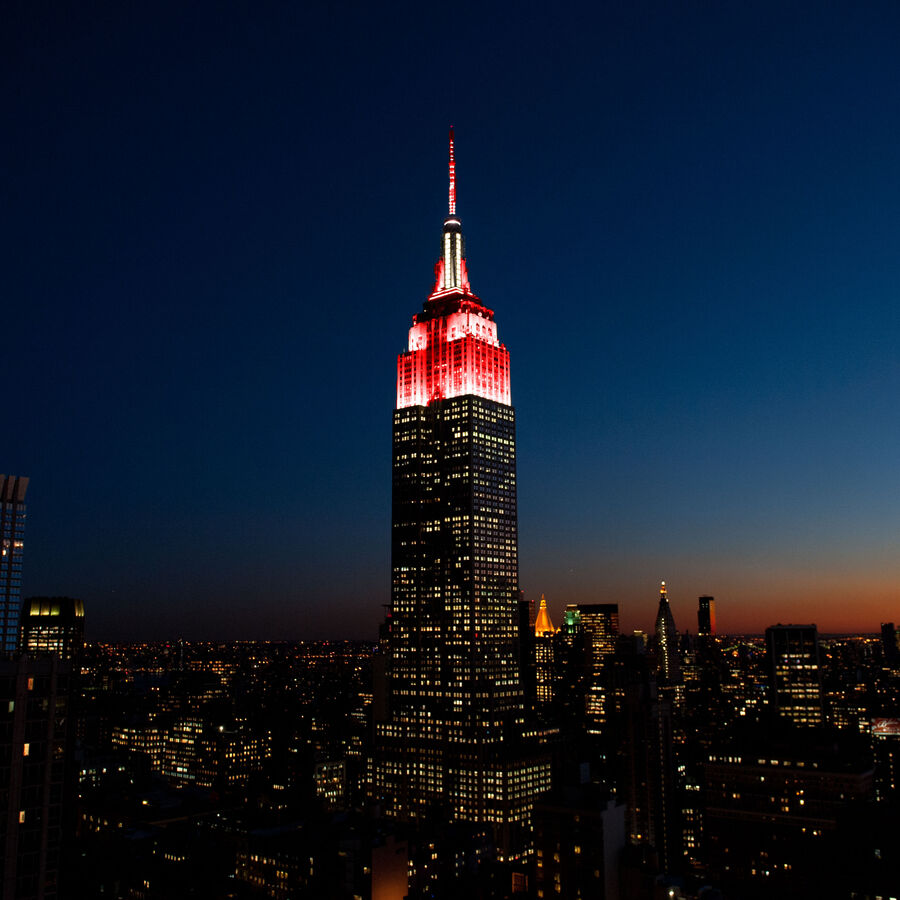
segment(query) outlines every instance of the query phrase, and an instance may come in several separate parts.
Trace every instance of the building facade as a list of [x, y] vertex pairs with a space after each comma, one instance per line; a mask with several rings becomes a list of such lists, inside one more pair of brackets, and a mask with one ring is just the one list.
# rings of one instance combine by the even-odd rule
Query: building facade
[[54, 653], [64, 660], [79, 659], [84, 645], [84, 605], [81, 600], [67, 597], [31, 597], [26, 599], [22, 607], [20, 619], [20, 650], [34, 656], [48, 655]]
[[802, 727], [814, 727], [823, 724], [822, 691], [817, 630], [815, 625], [779, 625], [766, 628], [766, 642], [771, 694], [779, 715]]
[[25, 497], [29, 481], [28, 477], [0, 475], [0, 640], [2, 644], [0, 653], [9, 656], [17, 651], [25, 521], [26, 514]]
[[716, 622], [715, 601], [714, 597], [705, 595], [698, 598], [698, 632], [701, 637], [708, 637], [716, 635]]
[[0, 725], [4, 737], [0, 745], [0, 790], [5, 798], [6, 815], [0, 821], [0, 845], [2, 856], [0, 897], [27, 900], [50, 900], [57, 896], [65, 796], [71, 672], [71, 662], [60, 660], [56, 655], [36, 660], [24, 655], [0, 661]]
[[618, 636], [618, 625], [619, 613], [617, 604], [578, 604], [577, 609], [579, 623], [585, 638], [588, 679], [585, 703], [586, 729], [589, 734], [601, 734], [610, 716], [610, 686], [606, 668], [614, 653]]
[[444, 222], [434, 288], [410, 328], [408, 350], [398, 356], [397, 401], [393, 425], [392, 488], [392, 595], [385, 637], [384, 699], [376, 725], [371, 791], [389, 817], [421, 823], [431, 818], [490, 826], [504, 855], [514, 855], [526, 842], [534, 796], [547, 788], [549, 768], [525, 737], [525, 719], [518, 646], [518, 578], [515, 413], [510, 401], [509, 353], [499, 341], [493, 312], [470, 290], [461, 226], [455, 210], [455, 158], [451, 131], [449, 215]]

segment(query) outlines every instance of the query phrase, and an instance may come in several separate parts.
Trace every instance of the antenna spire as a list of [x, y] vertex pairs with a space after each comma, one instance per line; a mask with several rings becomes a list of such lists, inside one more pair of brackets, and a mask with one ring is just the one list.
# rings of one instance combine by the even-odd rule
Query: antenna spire
[[449, 131], [449, 216], [455, 216], [456, 212], [456, 182], [455, 167], [454, 144], [454, 130], [452, 125]]

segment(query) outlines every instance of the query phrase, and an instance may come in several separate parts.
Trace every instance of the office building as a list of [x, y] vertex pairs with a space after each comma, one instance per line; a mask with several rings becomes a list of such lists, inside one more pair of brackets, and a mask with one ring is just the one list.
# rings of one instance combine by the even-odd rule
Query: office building
[[566, 900], [620, 900], [619, 869], [626, 842], [625, 806], [585, 788], [581, 790], [571, 789], [541, 800], [535, 813], [535, 897], [540, 898], [562, 898]]
[[876, 794], [879, 801], [896, 800], [900, 795], [900, 719], [879, 717], [871, 721], [871, 733], [873, 756], [876, 764], [875, 775]]
[[33, 656], [56, 654], [62, 659], [71, 660], [80, 657], [84, 643], [84, 605], [81, 600], [65, 597], [32, 597], [26, 599], [22, 605], [20, 621], [20, 650]]
[[13, 655], [17, 649], [26, 508], [25, 497], [29, 481], [27, 477], [0, 475], [0, 643], [0, 654]]
[[823, 721], [821, 676], [819, 658], [817, 630], [815, 625], [779, 625], [766, 628], [767, 665], [770, 681], [771, 698], [779, 714], [797, 725], [807, 727], [820, 726]]
[[[710, 868], [728, 897], [852, 897], [837, 886], [849, 844], [846, 827], [860, 815], [868, 818], [874, 793], [874, 774], [866, 754], [853, 745], [829, 740], [818, 742], [813, 731], [808, 733], [812, 739], [774, 739], [759, 730], [709, 754], [703, 777], [705, 855]], [[838, 867], [831, 868], [830, 860], [840, 860]]]
[[698, 632], [701, 637], [708, 637], [716, 635], [716, 620], [715, 599], [711, 596], [700, 596], [698, 599]]
[[454, 145], [451, 131], [449, 213], [444, 222], [434, 287], [410, 328], [408, 349], [399, 355], [393, 431], [392, 532], [392, 594], [387, 626], [383, 718], [376, 722], [371, 790], [387, 816], [400, 820], [466, 822], [493, 828], [501, 858], [518, 854], [530, 842], [530, 816], [535, 796], [547, 788], [549, 764], [524, 737], [525, 717], [518, 644], [518, 576], [515, 412], [511, 405], [509, 353], [499, 339], [494, 314], [472, 291], [468, 277], [461, 224], [457, 217]]
[[537, 704], [542, 705], [551, 704], [555, 696], [556, 668], [556, 644], [555, 637], [556, 631], [553, 626], [547, 607], [545, 596], [542, 594], [534, 629], [534, 659], [535, 681], [535, 697]]
[[4, 762], [0, 770], [0, 788], [5, 798], [6, 813], [0, 820], [0, 853], [2, 857], [0, 896], [22, 900], [48, 900], [57, 897], [66, 782], [71, 663], [55, 657], [35, 659], [22, 655], [17, 658], [0, 661], [0, 716], [4, 737], [0, 745]]
[[610, 694], [608, 680], [605, 676], [605, 668], [614, 654], [618, 632], [618, 619], [619, 613], [617, 604], [577, 604], [577, 617], [584, 635], [585, 650], [587, 655], [587, 690], [585, 702], [586, 706], [585, 710], [587, 731], [591, 734], [600, 734], [610, 715]]

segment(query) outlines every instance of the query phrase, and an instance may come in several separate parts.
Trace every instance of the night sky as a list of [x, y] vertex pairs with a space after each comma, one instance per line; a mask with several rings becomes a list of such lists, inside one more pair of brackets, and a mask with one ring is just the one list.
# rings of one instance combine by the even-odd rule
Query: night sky
[[86, 601], [89, 638], [268, 638], [373, 637], [389, 597], [390, 451], [396, 357], [431, 286], [446, 203], [446, 133], [456, 126], [458, 198], [473, 289], [494, 312], [510, 354], [518, 429], [520, 576], [529, 597], [546, 593], [554, 618], [568, 602], [619, 602], [623, 628], [653, 628], [659, 580], [666, 579], [678, 628], [696, 631], [697, 595], [716, 595], [720, 631], [759, 631], [774, 622], [816, 622], [821, 631], [875, 631], [883, 620], [900, 618], [900, 415], [900, 7], [897, 3], [737, 2], [554, 4], [124, 2], [67, 4], [18, 0], [0, 11], [2, 385], [0, 472], [30, 476], [24, 594], [68, 594]]

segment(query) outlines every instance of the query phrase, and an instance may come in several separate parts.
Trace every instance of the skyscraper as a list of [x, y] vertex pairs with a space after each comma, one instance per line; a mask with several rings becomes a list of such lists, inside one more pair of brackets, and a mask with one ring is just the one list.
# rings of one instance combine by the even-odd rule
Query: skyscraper
[[801, 726], [820, 726], [823, 720], [821, 674], [819, 665], [817, 629], [815, 625], [779, 625], [766, 628], [766, 641], [771, 691], [779, 715]]
[[700, 636], [704, 637], [715, 636], [716, 632], [716, 624], [715, 601], [714, 597], [710, 596], [700, 596], [698, 599], [698, 631]]
[[555, 661], [556, 632], [551, 621], [544, 594], [542, 594], [534, 631], [535, 698], [538, 704], [550, 704], [554, 699], [555, 691], [556, 669]]
[[449, 213], [444, 222], [434, 287], [410, 328], [408, 348], [398, 358], [396, 407], [393, 424], [392, 489], [392, 592], [386, 639], [385, 700], [377, 726], [371, 789], [389, 817], [420, 823], [434, 813], [443, 818], [493, 827], [502, 855], [514, 855], [526, 839], [534, 795], [548, 787], [549, 765], [529, 750], [524, 734], [525, 719], [516, 642], [518, 585], [515, 415], [510, 402], [509, 353], [499, 341], [493, 312], [473, 293], [468, 278], [461, 224], [457, 217], [454, 143], [451, 129], [449, 164]]
[[29, 479], [25, 477], [0, 475], [0, 643], [0, 654], [11, 655], [17, 650], [20, 603], [22, 565], [26, 508], [25, 497]]
[[618, 634], [618, 619], [619, 613], [617, 604], [579, 604], [577, 608], [579, 619], [586, 641], [588, 680], [585, 711], [586, 715], [587, 731], [592, 734], [600, 734], [610, 715], [609, 681], [605, 670], [614, 653]]
[[678, 649], [678, 636], [667, 595], [666, 583], [662, 582], [660, 588], [660, 596], [656, 626], [656, 636], [658, 655], [658, 679], [661, 684], [672, 684], [680, 681], [680, 661]]
[[0, 793], [5, 799], [5, 814], [0, 821], [0, 895], [28, 900], [48, 900], [56, 897], [66, 802], [72, 798], [71, 753], [74, 734], [71, 727], [73, 663], [60, 646], [43, 658], [17, 652], [19, 640], [20, 603], [25, 517], [25, 496], [29, 478], [0, 475], [0, 702]]

